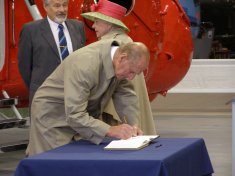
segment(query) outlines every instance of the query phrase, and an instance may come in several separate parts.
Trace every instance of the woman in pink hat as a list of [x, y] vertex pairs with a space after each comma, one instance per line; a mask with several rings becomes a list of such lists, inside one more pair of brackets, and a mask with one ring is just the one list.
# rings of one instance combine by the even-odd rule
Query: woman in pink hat
[[[91, 7], [91, 12], [80, 14], [85, 18], [90, 20], [94, 22], [92, 26], [96, 33], [96, 35], [99, 40], [110, 39], [116, 39], [124, 43], [128, 43], [134, 41], [125, 33], [130, 30], [121, 20], [126, 16], [127, 10], [126, 8], [116, 3], [106, 0], [99, 0], [98, 4], [93, 4]], [[152, 135], [156, 134], [156, 130], [154, 121], [148, 96], [146, 85], [144, 78], [143, 73], [136, 76], [132, 81], [136, 94], [139, 100], [139, 107], [140, 111], [139, 120], [139, 126], [143, 131], [145, 135]], [[120, 121], [120, 119], [116, 112], [112, 101], [110, 101], [104, 111], [105, 112], [112, 115], [115, 120]], [[132, 3], [132, 8], [135, 2], [134, 0], [133, 0]]]

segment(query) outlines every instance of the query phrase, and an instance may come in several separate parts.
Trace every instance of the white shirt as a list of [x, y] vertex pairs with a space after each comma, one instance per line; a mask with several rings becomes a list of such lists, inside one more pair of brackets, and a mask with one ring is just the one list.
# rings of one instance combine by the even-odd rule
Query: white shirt
[[[62, 58], [59, 46], [59, 39], [58, 34], [59, 30], [58, 26], [59, 24], [53, 21], [48, 17], [47, 17], [49, 24], [53, 34], [55, 40], [57, 45], [57, 49], [58, 49], [61, 61], [62, 61]], [[68, 29], [64, 21], [62, 24], [64, 27], [64, 32], [67, 43], [67, 45], [69, 53], [73, 52], [72, 42], [71, 41], [71, 37], [70, 37]]]
[[114, 56], [114, 55], [116, 51], [119, 47], [120, 46], [111, 46], [111, 55], [112, 61]]

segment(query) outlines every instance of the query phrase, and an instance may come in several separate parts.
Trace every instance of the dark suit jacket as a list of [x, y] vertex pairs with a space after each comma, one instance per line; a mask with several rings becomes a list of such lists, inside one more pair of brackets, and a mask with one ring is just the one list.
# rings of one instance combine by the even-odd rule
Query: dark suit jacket
[[[28, 23], [24, 25], [22, 30], [20, 34], [19, 49], [18, 56], [19, 66], [19, 70], [25, 83], [29, 89], [29, 99], [30, 105], [33, 96], [38, 88], [44, 81], [54, 70], [57, 66], [61, 63], [58, 49], [47, 19], [47, 18]], [[77, 20], [67, 19], [65, 23], [67, 27], [71, 38], [73, 49], [74, 51], [84, 46], [85, 44], [85, 37], [84, 26], [82, 22]]]

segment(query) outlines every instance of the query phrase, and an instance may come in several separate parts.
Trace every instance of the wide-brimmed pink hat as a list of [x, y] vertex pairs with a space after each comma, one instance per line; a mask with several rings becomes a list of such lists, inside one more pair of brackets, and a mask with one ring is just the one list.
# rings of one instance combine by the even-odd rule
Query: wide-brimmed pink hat
[[121, 21], [125, 16], [127, 9], [124, 7], [110, 1], [106, 0], [98, 0], [100, 1], [96, 4], [93, 4], [90, 8], [91, 12], [89, 12], [81, 14], [83, 17], [92, 21], [95, 21], [95, 19], [100, 19], [110, 23], [118, 26], [124, 29], [125, 30], [129, 31], [128, 27]]

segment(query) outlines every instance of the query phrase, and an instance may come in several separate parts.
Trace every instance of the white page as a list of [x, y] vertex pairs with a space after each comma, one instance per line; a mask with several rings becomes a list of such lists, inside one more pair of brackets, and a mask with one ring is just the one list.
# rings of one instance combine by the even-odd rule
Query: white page
[[131, 138], [124, 140], [115, 140], [109, 143], [104, 149], [112, 150], [116, 150], [133, 149], [139, 149], [144, 147], [148, 145], [150, 141], [160, 136], [158, 135], [143, 135], [141, 136], [131, 137]]

